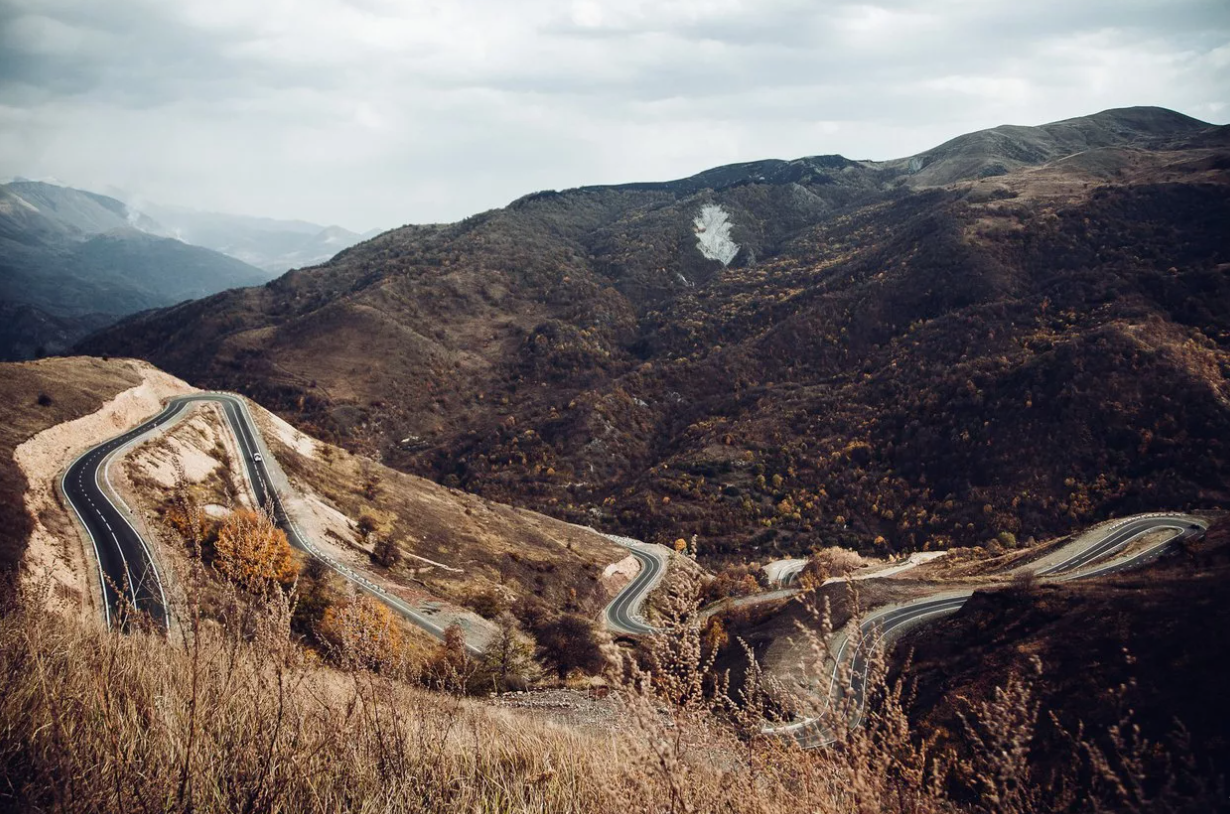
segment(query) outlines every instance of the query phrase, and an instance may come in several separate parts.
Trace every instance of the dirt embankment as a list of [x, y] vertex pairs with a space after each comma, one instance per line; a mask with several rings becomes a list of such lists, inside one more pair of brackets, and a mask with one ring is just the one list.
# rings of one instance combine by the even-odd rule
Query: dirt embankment
[[618, 561], [610, 564], [604, 569], [602, 576], [602, 582], [604, 586], [612, 595], [616, 594], [632, 581], [640, 571], [640, 562], [630, 554]]
[[[401, 473], [309, 437], [254, 404], [248, 405], [265, 441], [268, 472], [294, 522], [312, 545], [333, 561], [360, 574], [443, 626], [460, 624], [470, 642], [480, 646], [491, 636], [492, 626], [466, 604], [489, 613], [493, 603], [476, 604], [475, 597], [496, 596], [505, 606], [531, 593], [574, 605], [579, 612], [594, 611], [628, 581], [617, 567], [604, 576], [603, 567], [625, 552], [594, 532], [486, 501]], [[249, 490], [225, 420], [217, 407], [197, 405], [167, 432], [136, 447], [124, 457], [123, 477], [115, 477], [121, 496], [137, 509], [147, 538], [166, 542], [160, 549], [174, 573], [183, 567], [183, 546], [168, 538], [157, 516], [176, 493], [218, 517], [232, 506], [250, 503]], [[393, 539], [401, 552], [401, 561], [387, 568], [374, 562], [371, 553], [376, 539]], [[515, 569], [529, 570], [531, 580], [517, 579]]]
[[225, 422], [221, 406], [211, 403], [197, 403], [191, 405], [163, 431], [119, 453], [110, 466], [110, 479], [119, 497], [134, 510], [132, 520], [142, 537], [153, 544], [162, 567], [165, 589], [173, 605], [182, 607], [187, 599], [180, 579], [193, 567], [185, 541], [164, 522], [164, 510], [175, 499], [182, 497], [214, 518], [224, 517], [236, 508], [251, 508], [253, 504], [242, 468], [237, 465], [241, 458], [234, 438]]
[[5, 408], [7, 442], [16, 441], [5, 477], [7, 493], [21, 487], [19, 500], [29, 528], [20, 540], [7, 540], [9, 550], [19, 549], [20, 575], [25, 584], [47, 587], [46, 599], [52, 607], [69, 610], [90, 606], [93, 595], [83, 541], [70, 512], [58, 492], [58, 479], [65, 468], [81, 453], [100, 442], [131, 427], [160, 410], [165, 398], [194, 391], [188, 384], [145, 363], [132, 360], [103, 360], [80, 357], [1, 366], [0, 379], [15, 397]]

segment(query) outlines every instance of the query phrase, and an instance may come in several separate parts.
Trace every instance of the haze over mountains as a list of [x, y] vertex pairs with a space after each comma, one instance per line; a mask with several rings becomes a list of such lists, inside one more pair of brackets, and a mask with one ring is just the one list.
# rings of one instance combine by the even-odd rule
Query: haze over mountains
[[141, 212], [113, 197], [41, 182], [17, 181], [0, 187], [0, 313], [4, 318], [0, 336], [0, 359], [21, 359], [62, 351], [90, 332], [128, 314], [205, 296], [228, 288], [257, 285], [292, 266], [317, 264], [362, 238], [345, 230], [306, 223], [203, 213], [154, 205]]
[[709, 553], [800, 553], [820, 542], [881, 549], [964, 544], [1063, 530], [1113, 513], [1224, 502], [1230, 466], [1230, 280], [1230, 131], [1161, 108], [1128, 108], [1036, 127], [1005, 126], [963, 136], [913, 157], [880, 163], [828, 156], [727, 166], [676, 181], [540, 192], [455, 224], [400, 228], [273, 282], [130, 318], [81, 345], [83, 352], [138, 355], [201, 386], [240, 389], [314, 432], [381, 456], [385, 462], [483, 495], [659, 542], [697, 534]]
[[279, 274], [289, 269], [316, 265], [329, 259], [336, 253], [380, 232], [375, 230], [357, 234], [339, 226], [324, 226], [300, 220], [285, 220], [208, 212], [141, 201], [135, 201], [121, 194], [146, 216], [156, 222], [163, 233], [188, 243], [205, 247], [236, 258], [273, 274]]
[[17, 359], [61, 351], [91, 331], [133, 312], [203, 296], [231, 287], [260, 284], [270, 275], [245, 263], [210, 250], [158, 235], [159, 225], [115, 199], [92, 193], [38, 182], [20, 181], [0, 186], [0, 308], [7, 318], [0, 334], [0, 353], [4, 359]]

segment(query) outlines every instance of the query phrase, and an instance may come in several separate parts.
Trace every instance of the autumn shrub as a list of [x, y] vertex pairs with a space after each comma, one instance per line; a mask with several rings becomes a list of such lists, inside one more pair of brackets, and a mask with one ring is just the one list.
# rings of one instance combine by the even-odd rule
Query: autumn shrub
[[470, 691], [475, 692], [504, 692], [512, 690], [523, 690], [539, 677], [541, 670], [534, 658], [535, 640], [522, 630], [518, 621], [510, 612], [504, 611], [495, 615], [496, 633], [484, 651], [470, 683]]
[[181, 496], [165, 507], [162, 516], [163, 521], [179, 536], [193, 556], [199, 558], [204, 557], [213, 560], [218, 532], [221, 524], [198, 507]]
[[494, 588], [484, 588], [468, 596], [465, 600], [465, 604], [472, 610], [487, 619], [494, 619], [507, 609], [507, 602]]
[[465, 633], [461, 627], [455, 623], [447, 627], [442, 638], [433, 651], [428, 657], [420, 677], [428, 686], [450, 693], [464, 693], [470, 688], [478, 667], [466, 647]]
[[405, 657], [403, 637], [397, 621], [387, 605], [360, 593], [356, 598], [335, 603], [326, 608], [317, 628], [317, 634], [330, 657], [340, 666], [378, 671], [395, 669], [405, 665]]
[[727, 564], [720, 569], [712, 580], [705, 583], [703, 589], [704, 601], [713, 602], [728, 598], [735, 598], [752, 595], [760, 591], [759, 575], [760, 569], [757, 564]]
[[276, 527], [268, 516], [261, 512], [238, 510], [229, 515], [218, 531], [213, 565], [224, 577], [252, 593], [260, 594], [276, 587], [286, 588], [293, 584], [300, 570], [284, 532]]
[[365, 477], [363, 485], [363, 495], [366, 500], [373, 501], [378, 497], [381, 489], [381, 479], [378, 474], [372, 473]]
[[321, 626], [325, 613], [332, 607], [345, 601], [346, 596], [340, 578], [334, 575], [326, 564], [317, 557], [308, 559], [300, 574], [295, 591], [292, 621], [292, 628], [296, 633], [320, 644], [325, 644], [320, 636]]
[[540, 624], [533, 632], [537, 643], [536, 656], [553, 670], [560, 681], [564, 681], [570, 673], [577, 670], [592, 674], [600, 673], [607, 665], [593, 623], [584, 617], [571, 613], [563, 613]]
[[402, 552], [398, 544], [388, 537], [382, 537], [374, 543], [371, 558], [374, 562], [385, 568], [393, 568], [402, 560]]
[[391, 531], [394, 518], [389, 513], [365, 505], [360, 511], [360, 515], [356, 525], [360, 535], [364, 538], [374, 535], [386, 536]]
[[532, 632], [537, 630], [548, 622], [554, 615], [553, 609], [539, 597], [531, 594], [522, 594], [512, 603], [511, 611], [521, 623], [525, 629]]
[[821, 585], [829, 578], [847, 575], [866, 563], [856, 552], [841, 547], [831, 546], [816, 550], [810, 556], [799, 577], [801, 583], [806, 584]]

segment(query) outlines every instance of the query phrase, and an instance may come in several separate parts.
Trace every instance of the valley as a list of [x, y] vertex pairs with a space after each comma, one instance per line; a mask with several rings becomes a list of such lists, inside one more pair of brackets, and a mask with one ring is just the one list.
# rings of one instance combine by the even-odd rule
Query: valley
[[0, 360], [29, 359], [62, 352], [93, 331], [133, 313], [215, 293], [231, 287], [261, 284], [269, 278], [264, 272], [239, 260], [162, 235], [159, 225], [110, 197], [44, 183], [18, 181], [0, 186], [0, 309], [9, 317], [0, 336]]
[[239, 287], [259, 285], [290, 268], [320, 263], [364, 238], [339, 227], [208, 213], [142, 203], [140, 210], [116, 198], [54, 184], [17, 179], [0, 187], [0, 311], [6, 318], [0, 336], [0, 360], [30, 359], [64, 352], [82, 338], [124, 316]]
[[[306, 506], [321, 499], [296, 493], [242, 396], [207, 392], [172, 396], [160, 412], [77, 456], [60, 477], [59, 488], [90, 543], [100, 578], [93, 585], [107, 627], [145, 626], [147, 620], [171, 633], [181, 615], [192, 612], [181, 587], [189, 578], [182, 551], [175, 551], [175, 535], [160, 532], [176, 510], [175, 500], [157, 497], [169, 486], [183, 511], [190, 491], [232, 503], [232, 509], [211, 502], [212, 513], [225, 515], [261, 506], [292, 547], [341, 578], [353, 593], [371, 596], [433, 639], [447, 641], [449, 627], [457, 628], [471, 657], [482, 660], [498, 633], [493, 623], [455, 603], [450, 607], [412, 595], [387, 566], [379, 569], [328, 542], [344, 538], [315, 522]], [[804, 680], [805, 695], [791, 702], [813, 710], [807, 718], [764, 727], [761, 733], [793, 740], [809, 750], [845, 739], [847, 728], [860, 726], [865, 710], [872, 663], [905, 632], [961, 610], [976, 590], [993, 589], [1015, 574], [1012, 585], [1063, 584], [1136, 570], [1204, 535], [1209, 521], [1190, 516], [1155, 514], [1111, 522], [1029, 559], [1013, 558], [1005, 571], [990, 570], [972, 587], [968, 578], [946, 581], [941, 552], [910, 559], [901, 565], [815, 580], [788, 561], [789, 575], [766, 576], [771, 589], [774, 581], [802, 582], [802, 588], [768, 592], [762, 600], [777, 605], [862, 580], [891, 580], [930, 562], [930, 572], [914, 587], [917, 599], [866, 605], [825, 644], [827, 655]], [[612, 542], [631, 551], [640, 569], [601, 608], [602, 621], [616, 636], [668, 635], [681, 620], [667, 618], [648, 624], [647, 596], [670, 570], [670, 552], [626, 538], [605, 538], [589, 530], [576, 529], [570, 534], [589, 550], [581, 555], [614, 560]], [[279, 453], [315, 456], [325, 447], [268, 417], [261, 422], [279, 439]], [[220, 461], [207, 457], [224, 450], [219, 473], [189, 475], [183, 460], [194, 447], [186, 419], [195, 414], [195, 434], [207, 430], [196, 449], [212, 470]], [[478, 562], [459, 569], [412, 552], [419, 561], [463, 577], [466, 594], [436, 589], [456, 602], [475, 595]], [[726, 600], [703, 610], [698, 617], [707, 626], [762, 599], [753, 595], [745, 600]], [[363, 465], [366, 493], [388, 489], [370, 465]], [[171, 480], [163, 484], [160, 473], [166, 449], [171, 449]], [[117, 490], [109, 473], [113, 460], [123, 471]], [[331, 506], [345, 533], [353, 523]], [[565, 575], [552, 563], [554, 590]], [[366, 518], [381, 510], [366, 502]], [[231, 437], [220, 446], [218, 429]], [[304, 534], [305, 523], [315, 534]]]

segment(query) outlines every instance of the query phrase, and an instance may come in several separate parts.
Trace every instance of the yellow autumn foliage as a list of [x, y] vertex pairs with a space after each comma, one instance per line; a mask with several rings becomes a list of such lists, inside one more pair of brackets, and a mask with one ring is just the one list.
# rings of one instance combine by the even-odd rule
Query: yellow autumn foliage
[[345, 666], [356, 666], [377, 671], [396, 665], [403, 655], [403, 637], [391, 611], [387, 606], [365, 595], [360, 595], [353, 600], [334, 604], [327, 608], [317, 630], [318, 635], [329, 646], [332, 656]]
[[276, 527], [264, 513], [241, 510], [231, 514], [221, 526], [215, 546], [214, 567], [232, 582], [251, 592], [262, 593], [275, 585], [290, 586], [298, 576], [299, 567], [294, 558], [285, 533]]

